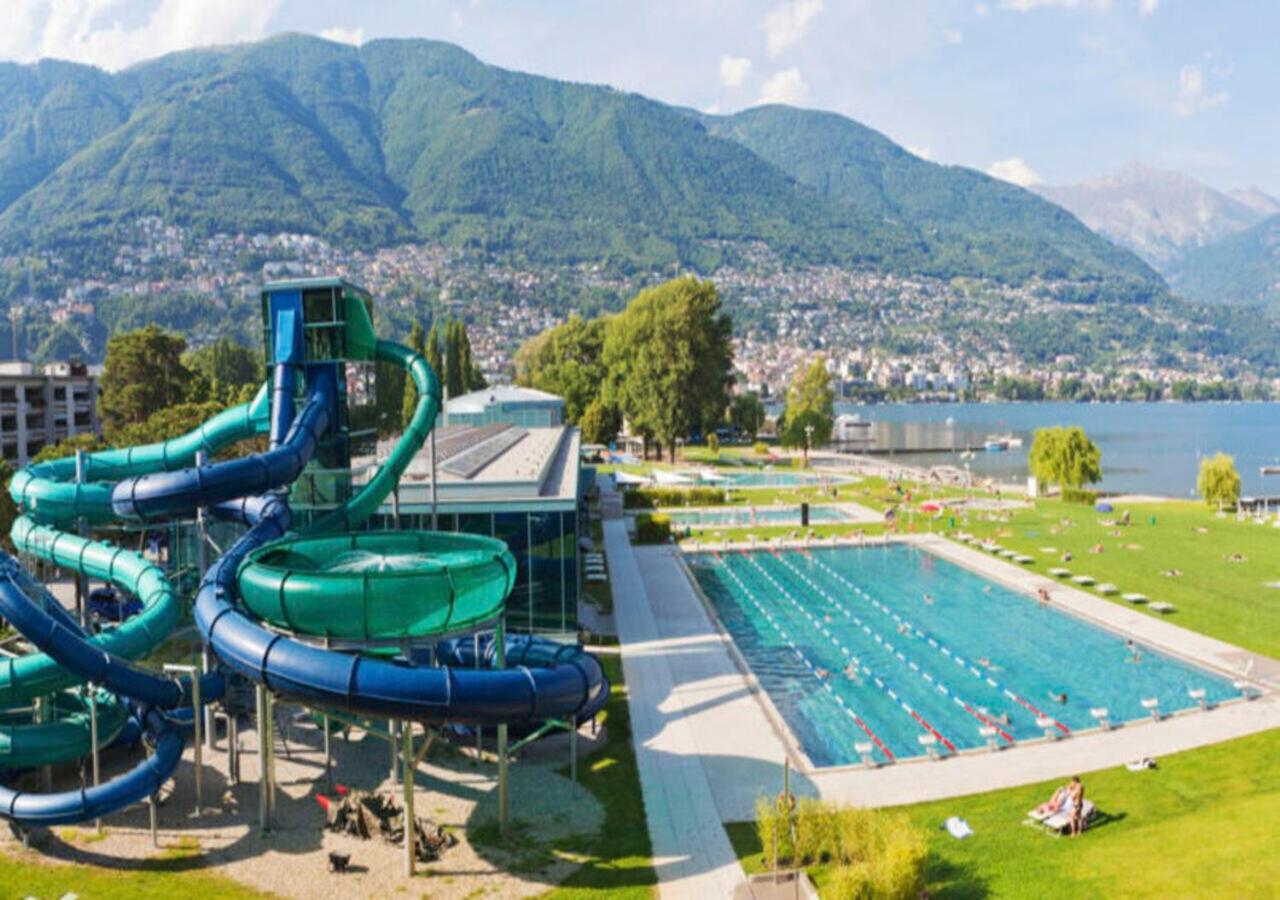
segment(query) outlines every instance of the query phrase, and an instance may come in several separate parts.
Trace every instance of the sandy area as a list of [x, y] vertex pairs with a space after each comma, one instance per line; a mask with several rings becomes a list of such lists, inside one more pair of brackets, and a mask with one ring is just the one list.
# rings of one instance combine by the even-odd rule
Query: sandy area
[[[569, 835], [598, 833], [605, 818], [601, 806], [587, 790], [554, 772], [568, 762], [568, 736], [560, 733], [526, 749], [510, 768], [512, 838], [503, 849], [496, 849], [497, 767], [491, 756], [478, 762], [473, 747], [457, 747], [438, 740], [416, 772], [415, 812], [451, 829], [460, 841], [435, 863], [421, 864], [411, 884], [403, 877], [403, 849], [378, 840], [365, 841], [323, 830], [324, 814], [313, 795], [327, 792], [320, 730], [307, 720], [288, 725], [288, 755], [277, 736], [277, 781], [279, 786], [275, 832], [265, 837], [258, 832], [257, 733], [241, 725], [241, 784], [229, 786], [225, 739], [212, 754], [206, 751], [202, 778], [205, 813], [194, 816], [193, 751], [189, 746], [175, 779], [166, 784], [159, 812], [159, 850], [152, 844], [146, 807], [139, 805], [105, 819], [106, 837], [92, 840], [92, 824], [34, 834], [30, 852], [50, 861], [75, 861], [106, 867], [129, 868], [174, 849], [199, 853], [204, 864], [242, 883], [289, 898], [383, 897], [406, 892], [437, 897], [517, 897], [540, 893], [570, 875], [578, 863], [550, 850], [548, 845]], [[389, 744], [357, 730], [349, 739], [333, 737], [334, 781], [358, 789], [391, 788]], [[352, 871], [342, 876], [328, 873], [328, 852], [350, 853]], [[577, 740], [581, 760], [597, 744], [586, 727]], [[21, 845], [6, 832], [0, 842], [5, 851], [21, 852]], [[477, 848], [469, 838], [479, 829], [490, 839]], [[114, 760], [103, 776], [128, 766], [129, 759]], [[493, 730], [486, 731], [486, 749], [493, 749]], [[281, 707], [281, 720], [296, 710]]]

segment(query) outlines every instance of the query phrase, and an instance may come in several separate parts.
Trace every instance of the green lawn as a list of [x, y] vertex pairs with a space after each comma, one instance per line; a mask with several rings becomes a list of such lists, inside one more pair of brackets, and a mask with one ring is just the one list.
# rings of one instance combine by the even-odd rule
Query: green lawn
[[[1096, 513], [1091, 507], [1054, 500], [1038, 500], [1034, 510], [1016, 511], [1005, 521], [988, 521], [976, 514], [961, 528], [981, 537], [992, 537], [1003, 546], [1034, 557], [1036, 572], [1059, 566], [1094, 577], [1099, 583], [1114, 583], [1120, 591], [1146, 594], [1151, 600], [1172, 602], [1178, 609], [1168, 618], [1176, 624], [1272, 657], [1280, 657], [1280, 590], [1267, 585], [1280, 582], [1280, 529], [1219, 517], [1203, 504], [1179, 501], [1116, 508], [1115, 513]], [[1129, 527], [1102, 523], [1119, 520], [1125, 508], [1132, 514]], [[1073, 554], [1070, 562], [1060, 561], [1064, 550]], [[1228, 561], [1232, 554], [1242, 554], [1243, 562]], [[1096, 554], [1089, 551], [1100, 543], [1104, 551]], [[1171, 570], [1182, 574], [1174, 576], [1160, 574]], [[1118, 596], [1109, 599], [1124, 605]]]
[[[147, 897], [198, 897], [202, 900], [242, 900], [276, 897], [244, 886], [228, 877], [203, 869], [204, 862], [200, 853], [186, 846], [160, 852], [158, 856], [127, 869], [111, 869], [79, 864], [60, 865], [44, 861], [37, 850], [12, 853], [0, 852], [0, 896], [11, 897], [60, 898], [72, 891], [83, 900], [135, 900]], [[86, 832], [84, 840], [93, 841], [92, 832]]]
[[[585, 843], [556, 847], [556, 851], [585, 857], [585, 863], [563, 883], [545, 896], [559, 900], [599, 896], [603, 892], [617, 898], [650, 898], [656, 881], [635, 753], [632, 745], [626, 686], [624, 682], [620, 654], [602, 653], [599, 657], [611, 682], [611, 695], [602, 717], [607, 733], [606, 743], [579, 768], [580, 782], [595, 795], [605, 809], [605, 821], [600, 833]], [[567, 766], [561, 774], [568, 775]]]
[[[1017, 897], [1273, 897], [1280, 882], [1280, 854], [1275, 853], [1275, 828], [1280, 819], [1280, 730], [1161, 758], [1158, 769], [1134, 774], [1120, 767], [1083, 776], [1087, 791], [1103, 815], [1098, 824], [1079, 838], [1054, 838], [1020, 824], [1023, 813], [1052, 794], [1053, 782], [903, 808], [929, 836], [928, 888], [938, 898]], [[728, 825], [729, 835], [748, 872], [766, 870], [752, 823]], [[959, 842], [940, 829], [943, 821], [952, 814], [967, 819], [976, 834]], [[810, 870], [820, 889], [830, 873], [821, 865]]]

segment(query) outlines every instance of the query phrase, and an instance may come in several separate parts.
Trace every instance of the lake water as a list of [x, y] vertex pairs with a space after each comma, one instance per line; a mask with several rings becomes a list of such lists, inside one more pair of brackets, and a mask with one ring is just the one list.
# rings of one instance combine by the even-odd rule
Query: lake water
[[[837, 413], [854, 413], [873, 423], [871, 430], [875, 448], [927, 448], [981, 445], [986, 435], [1011, 433], [1023, 437], [1023, 447], [1000, 452], [977, 451], [969, 463], [974, 474], [1018, 481], [1027, 475], [1026, 457], [1035, 428], [1050, 426], [1081, 426], [1102, 452], [1103, 488], [1110, 491], [1148, 493], [1180, 497], [1193, 496], [1200, 457], [1220, 451], [1233, 455], [1242, 478], [1244, 495], [1280, 494], [1280, 475], [1263, 479], [1258, 469], [1264, 465], [1280, 465], [1280, 403], [1152, 403], [1084, 404], [1046, 402], [993, 404], [894, 404], [863, 406], [837, 403]], [[965, 461], [955, 452], [903, 454], [902, 462], [917, 465], [948, 464], [963, 468]]]

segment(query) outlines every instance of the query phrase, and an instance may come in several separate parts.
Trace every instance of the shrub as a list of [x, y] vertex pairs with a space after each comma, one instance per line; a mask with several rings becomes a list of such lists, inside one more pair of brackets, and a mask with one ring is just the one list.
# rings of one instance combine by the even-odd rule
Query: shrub
[[769, 455], [769, 451], [770, 449], [768, 444], [762, 441], [756, 441], [753, 446], [753, 452], [756, 456], [765, 457]]
[[925, 839], [904, 814], [873, 813], [874, 830], [858, 858], [846, 861], [836, 871], [831, 889], [824, 895], [839, 898], [887, 898], [891, 900], [909, 900], [918, 896], [923, 886], [927, 849]]
[[725, 502], [725, 492], [722, 488], [702, 487], [681, 488], [667, 487], [643, 488], [630, 491], [624, 495], [624, 507], [628, 509], [648, 509], [671, 506], [677, 507], [690, 506], [721, 505]]
[[671, 535], [671, 520], [668, 515], [641, 513], [636, 518], [636, 543], [645, 544], [660, 544], [669, 542]]
[[1091, 506], [1097, 503], [1098, 497], [1098, 492], [1088, 490], [1072, 488], [1064, 488], [1062, 491], [1062, 499], [1066, 502], [1077, 503]]
[[720, 441], [718, 435], [713, 432], [707, 435], [706, 444], [708, 451], [712, 454], [719, 454], [720, 450]]

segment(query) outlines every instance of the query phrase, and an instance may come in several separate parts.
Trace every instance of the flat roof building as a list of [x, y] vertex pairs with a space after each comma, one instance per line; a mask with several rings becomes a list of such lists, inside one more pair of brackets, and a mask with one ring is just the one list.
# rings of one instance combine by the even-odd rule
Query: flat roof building
[[498, 385], [450, 399], [446, 404], [444, 422], [449, 425], [466, 425], [479, 426], [501, 423], [529, 427], [552, 427], [562, 425], [565, 419], [565, 403], [561, 397], [539, 390], [508, 385]]
[[30, 362], [0, 362], [0, 454], [6, 462], [19, 466], [25, 465], [46, 446], [79, 433], [97, 433], [101, 430], [97, 412], [98, 379], [82, 363], [51, 363], [38, 370]]

